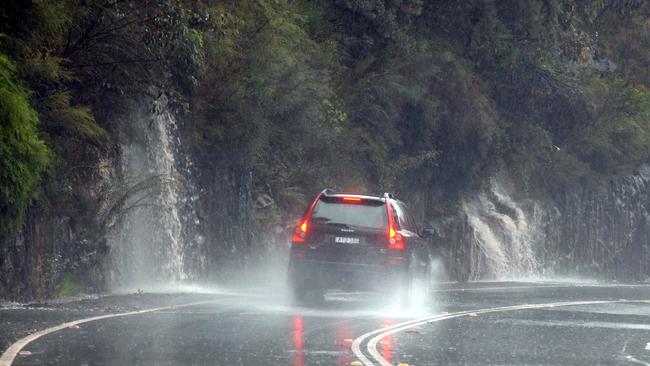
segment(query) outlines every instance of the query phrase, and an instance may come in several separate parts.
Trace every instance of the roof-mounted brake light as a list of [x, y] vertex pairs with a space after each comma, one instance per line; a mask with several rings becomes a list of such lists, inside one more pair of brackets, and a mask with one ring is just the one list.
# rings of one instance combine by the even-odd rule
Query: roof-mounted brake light
[[344, 201], [351, 202], [359, 202], [363, 199], [356, 197], [342, 197], [343, 202]]

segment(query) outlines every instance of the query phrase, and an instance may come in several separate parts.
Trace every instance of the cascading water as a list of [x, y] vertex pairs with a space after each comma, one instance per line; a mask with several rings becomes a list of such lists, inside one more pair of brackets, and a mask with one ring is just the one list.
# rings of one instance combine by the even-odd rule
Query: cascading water
[[183, 219], [179, 213], [185, 201], [182, 184], [181, 175], [178, 170], [177, 151], [178, 140], [175, 136], [176, 122], [168, 107], [168, 99], [162, 94], [154, 99], [148, 98], [144, 108], [140, 108], [125, 125], [125, 136], [122, 140], [120, 161], [121, 175], [119, 184], [122, 198], [121, 209], [122, 213], [109, 238], [113, 271], [112, 276], [112, 284], [114, 288], [142, 288], [185, 279], [184, 256]]
[[504, 173], [492, 178], [489, 188], [462, 203], [461, 208], [463, 219], [455, 220], [464, 224], [447, 228], [447, 239], [449, 243], [462, 243], [452, 250], [450, 265], [466, 269], [456, 271], [455, 275], [459, 278], [474, 280], [485, 279], [505, 279], [573, 277], [589, 277], [598, 279], [646, 280], [650, 277], [650, 190], [650, 166], [644, 164], [635, 174], [605, 182], [595, 183], [589, 186], [576, 186], [554, 199], [537, 197], [533, 199], [518, 191]]
[[510, 196], [497, 179], [491, 179], [490, 191], [481, 193], [473, 199], [463, 203], [462, 208], [467, 218], [470, 234], [470, 244], [473, 249], [470, 253], [470, 266], [469, 279], [473, 280], [482, 279], [505, 279], [519, 277], [531, 277], [537, 275], [539, 267], [535, 247], [535, 231], [523, 210]]

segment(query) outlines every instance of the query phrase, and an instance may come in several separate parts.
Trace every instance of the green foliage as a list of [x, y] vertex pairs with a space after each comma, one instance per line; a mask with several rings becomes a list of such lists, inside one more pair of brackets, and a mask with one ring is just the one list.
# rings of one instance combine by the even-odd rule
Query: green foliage
[[586, 161], [595, 170], [602, 173], [628, 173], [639, 164], [650, 159], [650, 92], [642, 86], [633, 87], [620, 78], [612, 82], [606, 96], [597, 112], [597, 116], [593, 124], [576, 138], [576, 150], [578, 155]]
[[27, 92], [19, 86], [15, 79], [14, 66], [5, 55], [0, 54], [0, 243], [16, 233], [25, 218], [26, 210], [40, 189], [42, 174], [47, 168], [51, 158], [51, 153], [44, 143], [39, 137], [37, 129], [38, 118], [37, 114], [29, 105]]
[[[1, 42], [3, 47], [18, 57], [22, 57], [28, 54], [47, 53], [49, 47], [60, 41], [67, 29], [73, 21], [73, 10], [77, 4], [67, 0], [37, 1], [24, 1], [19, 3], [9, 0], [0, 0], [0, 28], [3, 35]], [[80, 12], [84, 7], [79, 7]]]
[[[192, 101], [195, 138], [201, 153], [221, 160], [233, 155], [254, 161], [254, 175], [258, 193], [271, 193], [281, 207], [291, 210], [296, 197], [309, 195], [322, 186], [354, 190], [411, 192], [425, 190], [454, 191], [446, 196], [452, 200], [464, 191], [479, 188], [505, 162], [520, 181], [541, 183], [541, 190], [553, 192], [581, 181], [621, 174], [648, 158], [643, 115], [644, 89], [598, 73], [606, 63], [598, 59], [598, 39], [589, 33], [589, 28], [618, 12], [618, 5], [605, 1], [577, 4], [557, 2], [431, 2], [409, 1], [396, 4], [380, 1], [307, 2], [259, 1], [237, 4], [227, 2], [205, 7], [210, 14], [219, 14], [211, 29], [203, 31], [207, 65]], [[643, 38], [638, 36], [639, 50], [643, 49]]]
[[79, 295], [81, 291], [78, 280], [71, 274], [66, 274], [58, 285], [56, 291], [56, 297], [66, 297], [75, 296]]
[[19, 70], [22, 78], [32, 85], [43, 85], [54, 81], [63, 82], [75, 81], [77, 79], [72, 71], [69, 70], [62, 67], [64, 60], [59, 57], [48, 56], [46, 57], [37, 57], [26, 59], [22, 62]]
[[105, 143], [108, 136], [107, 132], [100, 126], [96, 122], [92, 110], [86, 106], [73, 106], [71, 94], [67, 91], [57, 91], [46, 94], [40, 101], [39, 108], [43, 117], [47, 119], [46, 127], [49, 132], [53, 134], [61, 134], [74, 137], [83, 141], [93, 143], [99, 146]]

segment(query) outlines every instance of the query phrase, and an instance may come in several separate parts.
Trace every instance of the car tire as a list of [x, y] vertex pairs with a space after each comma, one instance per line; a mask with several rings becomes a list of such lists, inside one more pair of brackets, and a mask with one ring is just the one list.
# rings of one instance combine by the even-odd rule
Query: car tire
[[[401, 295], [402, 305], [408, 305], [414, 300], [422, 298], [427, 302], [431, 295], [433, 287], [433, 281], [432, 268], [430, 258], [423, 262], [419, 259], [415, 253], [412, 253], [410, 257], [409, 266], [404, 282], [404, 289]], [[423, 266], [422, 263], [426, 263]]]
[[414, 285], [414, 281], [413, 274], [409, 272], [404, 280], [404, 285], [401, 289], [400, 298], [400, 302], [401, 306], [405, 307], [409, 305], [410, 304], [411, 294], [413, 290]]
[[304, 280], [295, 280], [291, 282], [291, 286], [293, 302], [300, 305], [312, 305], [321, 303], [324, 299], [324, 295], [325, 291], [321, 286], [315, 285]]
[[428, 301], [434, 290], [435, 280], [437, 276], [432, 265], [433, 260], [433, 256], [429, 254], [426, 260], [426, 265], [423, 271], [421, 280], [424, 285], [424, 295]]
[[409, 304], [411, 292], [413, 288], [414, 278], [412, 269], [409, 265], [409, 268], [391, 275], [390, 280], [389, 293], [393, 301], [397, 301], [399, 305], [403, 307]]

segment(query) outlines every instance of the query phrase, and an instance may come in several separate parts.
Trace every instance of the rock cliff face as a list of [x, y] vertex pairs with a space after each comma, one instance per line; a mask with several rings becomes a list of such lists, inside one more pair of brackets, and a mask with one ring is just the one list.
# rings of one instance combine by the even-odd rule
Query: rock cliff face
[[250, 162], [235, 155], [194, 164], [191, 142], [184, 141], [183, 118], [175, 115], [164, 93], [153, 91], [150, 96], [144, 96], [133, 112], [120, 123], [120, 144], [115, 183], [120, 189], [124, 198], [114, 225], [109, 232], [108, 246], [110, 247], [109, 284], [111, 288], [149, 288], [183, 281], [217, 278], [242, 268], [254, 255], [256, 229], [252, 214], [252, 170]]
[[256, 232], [256, 224], [253, 217], [252, 178], [252, 168], [249, 163], [240, 161], [236, 156], [233, 161], [227, 161], [219, 162], [216, 169], [208, 169], [202, 172], [198, 185], [203, 193], [197, 203], [197, 211], [201, 212], [201, 219], [204, 238], [203, 252], [193, 254], [204, 266], [200, 267], [201, 277], [216, 279], [230, 277], [233, 272], [239, 271], [256, 258], [258, 243]]
[[[265, 235], [256, 233], [253, 214], [251, 169], [244, 164], [223, 164], [222, 170], [197, 175], [203, 178], [192, 182], [188, 159], [178, 164], [179, 151], [176, 147], [174, 119], [167, 109], [160, 109], [164, 99], [150, 98], [148, 106], [132, 120], [131, 128], [140, 129], [141, 136], [132, 136], [131, 145], [122, 145], [121, 157], [112, 169], [121, 171], [110, 179], [131, 182], [130, 173], [146, 171], [158, 178], [167, 177], [129, 197], [123, 216], [116, 219], [107, 244], [79, 240], [74, 217], [53, 212], [51, 208], [31, 209], [28, 221], [20, 235], [0, 253], [1, 266], [0, 293], [6, 298], [20, 299], [57, 296], [79, 292], [97, 292], [107, 288], [151, 286], [187, 279], [221, 278], [246, 266], [264, 251], [257, 244]], [[632, 281], [647, 280], [650, 276], [650, 215], [650, 167], [644, 166], [638, 173], [596, 188], [578, 187], [564, 194], [560, 202], [530, 198], [520, 192], [504, 173], [493, 178], [486, 189], [463, 199], [454, 215], [429, 220], [429, 225], [438, 228], [436, 244], [444, 255], [448, 278], [459, 280], [550, 278], [572, 276]], [[152, 139], [169, 138], [170, 145]], [[163, 150], [148, 151], [153, 145]]]
[[587, 275], [599, 278], [613, 278], [621, 280], [647, 280], [650, 276], [650, 268], [648, 261], [650, 246], [650, 218], [648, 214], [650, 207], [650, 171], [646, 165], [636, 174], [617, 181], [610, 182], [601, 189], [578, 188], [565, 194], [565, 200], [555, 207], [547, 208], [538, 214], [540, 222], [547, 244], [539, 250], [542, 257], [546, 263], [551, 263], [556, 271]]
[[195, 166], [191, 157], [191, 145], [183, 142], [182, 123], [178, 122], [165, 94], [157, 89], [141, 96], [123, 111], [113, 111], [114, 140], [118, 142], [110, 158], [98, 160], [94, 176], [81, 187], [72, 187], [83, 199], [76, 203], [77, 209], [98, 233], [97, 240], [87, 240], [88, 222], [81, 223], [79, 212], [61, 207], [33, 207], [20, 234], [0, 251], [0, 298], [17, 299], [43, 298], [118, 289], [150, 288], [191, 279], [199, 280], [221, 278], [240, 269], [256, 257], [255, 223], [253, 216], [252, 187], [252, 168], [250, 162], [236, 157], [227, 157]]
[[[20, 235], [0, 251], [0, 293], [5, 298], [19, 299], [48, 297], [118, 288], [137, 288], [191, 279], [224, 278], [251, 263], [265, 251], [257, 244], [264, 241], [265, 233], [257, 233], [253, 215], [252, 172], [250, 165], [238, 160], [216, 162], [218, 169], [196, 170], [187, 152], [182, 150], [178, 127], [164, 95], [144, 97], [137, 110], [122, 121], [122, 144], [114, 160], [101, 160], [97, 175], [84, 194], [87, 199], [100, 202], [95, 219], [108, 221], [108, 241], [89, 242], [80, 232], [83, 228], [75, 216], [52, 207], [33, 207]], [[439, 229], [435, 244], [444, 256], [448, 278], [459, 280], [548, 278], [574, 276], [632, 281], [647, 280], [650, 276], [650, 167], [644, 165], [636, 174], [598, 186], [575, 187], [555, 200], [528, 197], [504, 173], [493, 177], [485, 189], [461, 199], [454, 214], [427, 218], [426, 206], [422, 213], [429, 225]]]
[[[55, 206], [36, 205], [31, 208], [21, 231], [18, 236], [0, 249], [0, 298], [23, 300], [28, 299], [75, 295], [80, 292], [92, 293], [104, 290], [106, 268], [104, 258], [109, 250], [103, 240], [89, 240], [84, 230], [89, 229], [81, 222], [81, 217]], [[97, 175], [82, 193], [88, 200], [98, 199], [98, 184], [103, 178]]]
[[650, 170], [646, 165], [635, 174], [599, 187], [577, 187], [564, 193], [560, 202], [530, 198], [518, 192], [512, 183], [502, 175], [492, 179], [488, 188], [464, 200], [460, 205], [458, 215], [431, 221], [431, 225], [438, 228], [440, 236], [435, 243], [444, 249], [449, 277], [463, 280], [552, 278], [565, 276], [634, 281], [647, 280], [650, 275], [650, 267], [647, 263], [650, 247], [650, 231], [648, 211], [650, 204]]

